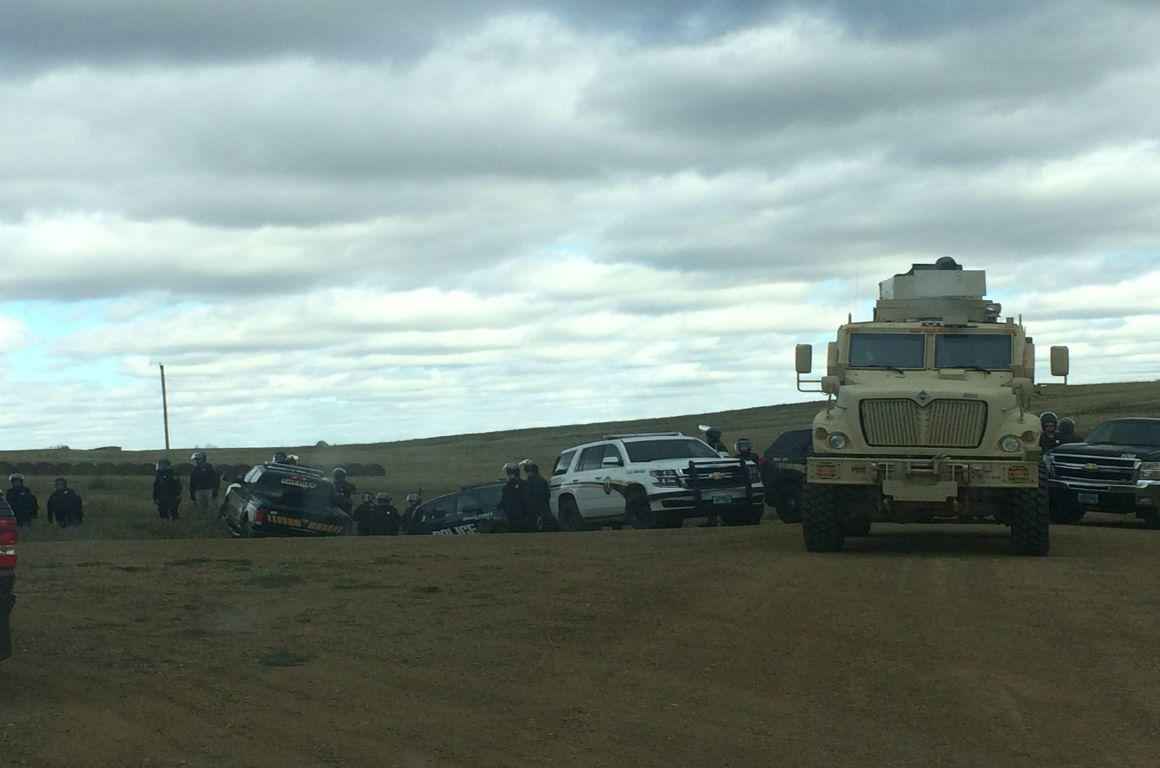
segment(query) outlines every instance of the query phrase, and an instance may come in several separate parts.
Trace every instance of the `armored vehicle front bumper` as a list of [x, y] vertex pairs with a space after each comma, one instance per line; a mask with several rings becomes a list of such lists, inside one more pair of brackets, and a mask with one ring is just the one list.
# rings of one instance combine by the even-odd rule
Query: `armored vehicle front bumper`
[[956, 497], [961, 489], [974, 488], [1005, 489], [1037, 488], [1039, 484], [1039, 462], [945, 457], [925, 458], [817, 456], [809, 458], [807, 465], [808, 483], [839, 485], [880, 486], [883, 494], [901, 501], [920, 501], [937, 502]]

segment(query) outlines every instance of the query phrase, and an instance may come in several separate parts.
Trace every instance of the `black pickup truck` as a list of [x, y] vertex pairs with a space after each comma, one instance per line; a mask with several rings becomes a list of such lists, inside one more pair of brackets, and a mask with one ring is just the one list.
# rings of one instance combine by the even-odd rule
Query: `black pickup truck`
[[1091, 432], [1085, 442], [1064, 444], [1053, 449], [1044, 456], [1044, 464], [1049, 488], [1052, 522], [1065, 524], [1079, 522], [1088, 510], [1134, 516], [1145, 521], [1150, 528], [1160, 528], [1160, 418], [1125, 418], [1105, 422]]
[[10, 618], [15, 601], [14, 588], [16, 557], [17, 529], [16, 520], [11, 509], [2, 496], [0, 496], [0, 661], [9, 658], [12, 652]]

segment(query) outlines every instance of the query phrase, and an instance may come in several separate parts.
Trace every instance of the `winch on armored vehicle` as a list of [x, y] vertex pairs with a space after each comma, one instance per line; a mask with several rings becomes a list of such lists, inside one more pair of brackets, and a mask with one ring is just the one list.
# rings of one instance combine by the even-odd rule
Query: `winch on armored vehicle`
[[[1018, 554], [1046, 555], [1049, 548], [1049, 515], [1046, 490], [1040, 483], [1040, 423], [1029, 409], [1035, 374], [1035, 348], [1020, 319], [1000, 318], [1002, 307], [985, 299], [986, 279], [983, 270], [965, 270], [949, 257], [932, 264], [915, 264], [909, 271], [882, 282], [873, 320], [843, 324], [828, 348], [826, 376], [811, 381], [801, 378], [812, 371], [812, 346], [800, 344], [795, 351], [799, 390], [826, 392], [830, 401], [813, 422], [813, 444], [802, 501], [803, 534], [809, 551], [840, 551], [847, 536], [867, 535], [872, 522], [935, 522], [995, 519], [1010, 526], [1013, 549]], [[1069, 364], [1067, 347], [1051, 348], [1052, 375], [1067, 377]]]

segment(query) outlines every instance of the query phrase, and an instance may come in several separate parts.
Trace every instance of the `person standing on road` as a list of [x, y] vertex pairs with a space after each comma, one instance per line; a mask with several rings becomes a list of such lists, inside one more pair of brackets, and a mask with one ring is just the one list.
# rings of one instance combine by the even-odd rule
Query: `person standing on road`
[[550, 487], [548, 483], [542, 476], [537, 464], [529, 460], [523, 464], [526, 475], [527, 500], [529, 509], [529, 516], [534, 528], [543, 531], [558, 531], [560, 526], [551, 512], [550, 503]]
[[39, 511], [39, 503], [37, 498], [25, 484], [24, 474], [14, 473], [9, 476], [10, 487], [5, 493], [6, 501], [13, 511], [19, 527], [30, 527], [34, 518], [38, 517]]
[[713, 427], [702, 427], [704, 434], [704, 441], [712, 448], [719, 453], [726, 452], [727, 450], [723, 442], [721, 428]]
[[761, 462], [761, 458], [753, 450], [753, 445], [751, 439], [746, 437], [741, 437], [734, 443], [734, 455], [738, 458], [748, 463], [750, 462], [760, 466]]
[[502, 490], [500, 506], [504, 513], [511, 531], [516, 532], [530, 532], [534, 530], [534, 524], [530, 519], [527, 486], [521, 478], [519, 465], [513, 463], [504, 464], [503, 471], [506, 478], [506, 482]]
[[1057, 437], [1060, 444], [1064, 444], [1080, 442], [1076, 434], [1076, 425], [1074, 420], [1069, 417], [1064, 417], [1059, 420], [1057, 431]]
[[1045, 453], [1061, 444], [1057, 432], [1059, 419], [1056, 413], [1052, 411], [1046, 411], [1040, 416], [1041, 424], [1041, 428], [1040, 447]]
[[182, 495], [182, 482], [175, 474], [168, 459], [160, 459], [156, 465], [156, 472], [153, 487], [153, 500], [158, 510], [161, 519], [179, 520], [179, 511]]
[[83, 501], [80, 495], [70, 488], [65, 478], [57, 478], [54, 483], [55, 488], [53, 493], [47, 501], [47, 520], [51, 526], [54, 522], [62, 528], [73, 526], [80, 526], [83, 521]]
[[412, 529], [415, 519], [416, 510], [422, 502], [422, 498], [420, 493], [409, 493], [406, 498], [406, 505], [401, 517], [401, 524], [404, 532], [408, 532]]
[[191, 456], [192, 468], [189, 482], [190, 497], [196, 509], [206, 515], [210, 510], [212, 504], [217, 500], [220, 488], [221, 478], [214, 466], [208, 462], [207, 454], [203, 451], [197, 451]]
[[353, 509], [353, 502], [356, 491], [356, 486], [348, 480], [348, 474], [346, 469], [342, 467], [337, 467], [332, 471], [332, 476], [335, 498], [335, 505], [337, 506], [349, 515]]

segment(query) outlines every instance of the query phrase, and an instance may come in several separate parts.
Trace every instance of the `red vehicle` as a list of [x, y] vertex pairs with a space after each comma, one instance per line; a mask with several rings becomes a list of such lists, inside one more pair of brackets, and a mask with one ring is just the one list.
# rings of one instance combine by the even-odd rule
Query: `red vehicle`
[[12, 652], [10, 622], [10, 616], [15, 601], [14, 590], [17, 532], [16, 518], [6, 501], [0, 495], [0, 660], [9, 658]]

